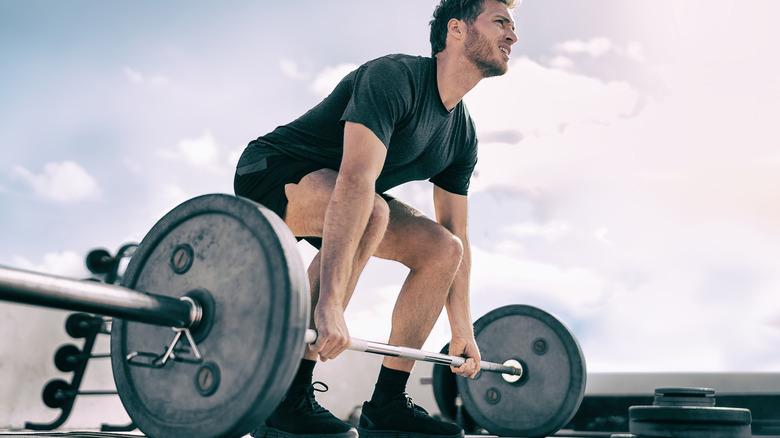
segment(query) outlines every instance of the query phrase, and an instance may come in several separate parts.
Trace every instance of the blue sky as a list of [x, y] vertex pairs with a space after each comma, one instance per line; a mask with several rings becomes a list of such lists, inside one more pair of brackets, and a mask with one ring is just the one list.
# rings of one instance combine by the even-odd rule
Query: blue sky
[[[475, 318], [504, 303], [535, 304], [564, 318], [580, 340], [592, 371], [768, 371], [780, 368], [780, 338], [780, 151], [775, 122], [780, 94], [776, 43], [780, 36], [768, 17], [776, 17], [780, 6], [768, 0], [591, 0], [587, 2], [525, 0], [515, 12], [518, 39], [507, 76], [483, 81], [466, 99], [481, 137], [480, 162], [471, 192], [471, 237], [474, 253], [472, 292]], [[309, 110], [351, 67], [389, 52], [429, 55], [427, 24], [436, 1], [402, 0], [381, 3], [354, 0], [281, 2], [137, 1], [133, 2], [4, 0], [0, 10], [0, 264], [79, 277], [87, 276], [82, 259], [92, 247], [115, 249], [129, 241], [139, 241], [156, 220], [180, 202], [203, 193], [232, 191], [233, 167], [247, 142]], [[392, 303], [403, 278], [404, 270], [385, 262], [371, 262], [347, 313], [352, 335], [381, 341], [387, 336]], [[393, 192], [424, 211], [431, 212], [430, 186], [415, 182]], [[449, 339], [442, 319], [426, 347], [437, 350]], [[16, 309], [0, 304], [0, 312], [11, 318]], [[312, 250], [302, 245], [302, 257], [311, 258]]]

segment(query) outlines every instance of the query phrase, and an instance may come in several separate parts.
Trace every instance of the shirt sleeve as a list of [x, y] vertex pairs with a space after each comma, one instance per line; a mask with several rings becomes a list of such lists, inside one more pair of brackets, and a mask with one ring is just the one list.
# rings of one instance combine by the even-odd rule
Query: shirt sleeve
[[406, 116], [411, 106], [412, 84], [409, 71], [397, 62], [387, 58], [380, 58], [359, 68], [354, 79], [352, 94], [341, 118], [341, 122], [352, 122], [362, 124], [373, 132], [387, 147], [389, 144], [396, 124]]
[[478, 160], [478, 142], [476, 134], [476, 128], [466, 109], [465, 114], [468, 121], [465, 125], [466, 129], [458, 136], [454, 138], [460, 143], [458, 146], [459, 153], [456, 159], [447, 167], [439, 173], [431, 178], [430, 181], [437, 186], [451, 193], [467, 196], [471, 178]]
[[430, 179], [432, 183], [448, 192], [460, 195], [467, 195], [470, 184], [470, 181], [477, 163], [477, 144], [475, 142], [469, 153], [464, 155], [441, 172]]

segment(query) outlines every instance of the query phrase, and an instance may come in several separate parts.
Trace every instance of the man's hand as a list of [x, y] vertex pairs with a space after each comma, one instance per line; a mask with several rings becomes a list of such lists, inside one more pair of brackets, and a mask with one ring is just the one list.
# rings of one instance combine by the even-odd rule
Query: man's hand
[[451, 367], [452, 371], [460, 376], [474, 378], [480, 370], [480, 366], [481, 356], [475, 340], [473, 336], [469, 338], [459, 337], [452, 336], [449, 349], [449, 354], [455, 356], [459, 356], [468, 358], [464, 364], [457, 368]]
[[315, 311], [315, 323], [318, 334], [316, 343], [313, 345], [313, 349], [319, 354], [320, 358], [323, 362], [335, 358], [350, 346], [351, 341], [341, 306], [332, 306], [317, 304]]

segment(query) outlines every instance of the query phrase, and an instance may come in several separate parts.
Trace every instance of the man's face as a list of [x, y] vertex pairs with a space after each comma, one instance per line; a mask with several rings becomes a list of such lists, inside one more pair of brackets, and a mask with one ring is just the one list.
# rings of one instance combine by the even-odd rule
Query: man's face
[[479, 68], [484, 78], [506, 74], [508, 68], [508, 64], [511, 47], [517, 40], [514, 30], [514, 22], [508, 8], [498, 0], [485, 0], [482, 13], [478, 17], [475, 22], [468, 26], [464, 48], [466, 56]]

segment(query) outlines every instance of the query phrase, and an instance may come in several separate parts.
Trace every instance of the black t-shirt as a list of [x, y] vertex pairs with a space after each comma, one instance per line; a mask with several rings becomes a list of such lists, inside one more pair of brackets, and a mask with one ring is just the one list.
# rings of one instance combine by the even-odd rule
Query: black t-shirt
[[343, 152], [344, 121], [354, 122], [367, 126], [387, 147], [386, 161], [376, 183], [376, 191], [380, 193], [406, 182], [427, 179], [448, 192], [463, 195], [467, 194], [470, 178], [477, 161], [477, 142], [474, 124], [464, 103], [460, 102], [452, 111], [446, 111], [438, 92], [435, 59], [396, 54], [387, 56], [368, 62], [344, 77], [331, 94], [319, 104], [298, 119], [250, 143], [249, 148], [257, 148], [256, 153], [278, 153], [298, 160], [314, 162], [338, 170]]

